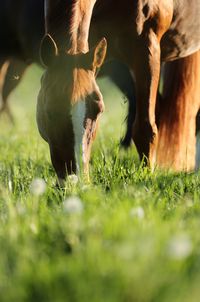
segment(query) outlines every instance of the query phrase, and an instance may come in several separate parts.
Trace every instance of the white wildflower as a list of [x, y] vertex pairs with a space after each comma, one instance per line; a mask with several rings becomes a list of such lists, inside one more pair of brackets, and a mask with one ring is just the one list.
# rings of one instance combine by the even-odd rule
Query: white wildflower
[[13, 191], [12, 182], [9, 178], [8, 184], [8, 188], [11, 193]]
[[177, 260], [181, 260], [187, 258], [192, 252], [192, 243], [190, 238], [189, 237], [189, 236], [182, 234], [184, 235], [179, 235], [172, 237], [168, 243], [167, 251], [170, 258]]
[[24, 205], [22, 205], [19, 201], [16, 205], [16, 209], [18, 214], [23, 216], [26, 212], [26, 209]]
[[83, 205], [81, 199], [76, 196], [70, 196], [72, 197], [68, 197], [65, 201], [64, 199], [63, 205], [64, 211], [71, 214], [76, 213], [82, 213], [83, 209]]
[[83, 185], [81, 188], [83, 192], [84, 190], [84, 192], [89, 190], [90, 189], [90, 185]]
[[38, 229], [35, 223], [33, 222], [30, 223], [30, 228], [33, 233], [36, 234], [38, 233]]
[[145, 214], [144, 211], [144, 209], [140, 206], [136, 207], [135, 207], [130, 210], [130, 216], [134, 218], [135, 217], [139, 219], [143, 219]]
[[68, 181], [71, 183], [69, 184], [76, 185], [78, 183], [78, 179], [77, 175], [73, 174], [68, 176]]
[[194, 203], [193, 200], [188, 197], [188, 198], [185, 199], [185, 205], [189, 208], [193, 207]]
[[35, 178], [31, 183], [30, 188], [30, 192], [34, 195], [39, 196], [43, 194], [45, 192], [46, 188], [46, 183], [43, 179], [39, 178]]

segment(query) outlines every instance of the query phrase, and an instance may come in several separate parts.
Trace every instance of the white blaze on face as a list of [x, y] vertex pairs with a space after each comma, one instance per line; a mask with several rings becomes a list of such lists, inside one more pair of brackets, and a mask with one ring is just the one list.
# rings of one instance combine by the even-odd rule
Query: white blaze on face
[[81, 168], [84, 161], [83, 139], [84, 133], [84, 123], [86, 112], [86, 106], [85, 101], [80, 100], [75, 104], [74, 104], [71, 111], [72, 121], [74, 134], [75, 144], [74, 148], [75, 152], [76, 164], [78, 174], [79, 173]]

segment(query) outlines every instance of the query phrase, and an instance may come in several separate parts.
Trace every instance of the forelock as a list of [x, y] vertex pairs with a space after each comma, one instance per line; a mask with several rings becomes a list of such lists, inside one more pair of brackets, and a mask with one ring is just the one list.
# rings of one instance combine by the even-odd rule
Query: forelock
[[72, 102], [73, 104], [77, 102], [81, 99], [85, 99], [86, 96], [92, 93], [93, 89], [93, 77], [92, 71], [88, 70], [81, 69], [75, 68], [73, 72], [73, 83], [72, 98]]

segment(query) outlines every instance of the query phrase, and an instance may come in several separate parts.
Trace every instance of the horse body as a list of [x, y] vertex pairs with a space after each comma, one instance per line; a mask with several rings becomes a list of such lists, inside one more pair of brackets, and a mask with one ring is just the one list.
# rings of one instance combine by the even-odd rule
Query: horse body
[[200, 0], [190, 0], [192, 1], [184, 0], [180, 0], [178, 1], [173, 1], [173, 17], [172, 22], [168, 30], [164, 35], [161, 41], [161, 48], [162, 60], [166, 61], [173, 60], [179, 58], [185, 57], [199, 50], [200, 48], [200, 20], [199, 16], [200, 10]]
[[[191, 2], [185, 1], [131, 0], [122, 1], [118, 0], [108, 1], [83, 0], [71, 1], [67, 6], [65, 1], [46, 0], [46, 31], [47, 35], [42, 42], [41, 50], [43, 60], [46, 60], [45, 52], [48, 58], [46, 75], [44, 76], [38, 101], [39, 114], [42, 105], [49, 113], [54, 102], [53, 91], [45, 88], [50, 85], [49, 76], [54, 73], [55, 67], [61, 61], [68, 61], [68, 75], [65, 80], [69, 85], [63, 100], [70, 105], [68, 110], [73, 110], [74, 91], [84, 91], [80, 98], [76, 100], [75, 105], [84, 103], [81, 114], [80, 125], [82, 135], [79, 139], [79, 148], [82, 152], [83, 163], [87, 148], [84, 144], [86, 132], [88, 136], [87, 119], [91, 125], [96, 122], [98, 114], [91, 119], [86, 111], [87, 101], [89, 94], [91, 106], [102, 104], [103, 101], [95, 81], [95, 74], [98, 60], [103, 61], [102, 55], [105, 51], [105, 40], [92, 52], [87, 52], [93, 44], [103, 36], [108, 40], [108, 58], [116, 58], [127, 64], [134, 73], [136, 84], [137, 111], [132, 136], [141, 158], [145, 155], [149, 164], [153, 167], [156, 162], [157, 152], [159, 145], [159, 135], [162, 141], [162, 130], [159, 134], [158, 123], [156, 119], [156, 102], [160, 73], [161, 62], [177, 59], [187, 56], [199, 49], [199, 33], [198, 20], [196, 25], [189, 24], [186, 15], [188, 10], [192, 14], [191, 19], [200, 15], [200, 0]], [[43, 109], [43, 114], [40, 118], [39, 128], [43, 128], [51, 150], [53, 145], [51, 134], [48, 128], [49, 123]], [[76, 143], [76, 134], [72, 115], [71, 126], [71, 135]], [[76, 82], [77, 76], [84, 71], [87, 79], [80, 80], [79, 86]], [[61, 157], [58, 152], [53, 152], [57, 162]], [[58, 175], [60, 174], [58, 165], [54, 161], [54, 166]], [[194, 100], [197, 104], [194, 111], [198, 112], [198, 100]], [[91, 145], [91, 134], [88, 138], [88, 145]], [[58, 131], [62, 131], [62, 125], [58, 125]], [[67, 158], [62, 164], [64, 171]], [[180, 71], [178, 80], [182, 79]], [[90, 127], [90, 131], [92, 134], [94, 129]], [[47, 122], [44, 127], [43, 119]], [[162, 117], [160, 121], [162, 129]]]
[[[143, 154], [147, 157], [149, 164], [153, 167], [155, 163], [161, 166], [178, 170], [193, 170], [195, 160], [195, 118], [200, 106], [199, 93], [200, 95], [199, 68], [200, 64], [198, 52], [200, 48], [200, 1], [162, 1], [132, 1], [126, 0], [122, 6], [121, 1], [115, 1], [114, 7], [111, 11], [111, 3], [103, 4], [101, 13], [101, 1], [97, 2], [97, 13], [93, 15], [94, 25], [94, 36], [106, 36], [110, 50], [108, 47], [108, 55], [115, 57], [127, 63], [129, 67], [135, 74], [137, 94], [137, 113], [133, 133], [133, 138], [141, 158]], [[161, 62], [177, 61], [170, 63], [165, 63], [166, 70], [164, 79], [165, 83], [162, 99], [160, 105], [155, 98], [158, 90], [158, 84]], [[163, 152], [167, 154], [164, 158]]]
[[[137, 100], [137, 105], [138, 111], [135, 126], [133, 132], [133, 137], [141, 157], [143, 153], [148, 157], [150, 165], [154, 166], [154, 162], [160, 165], [168, 167], [172, 167], [177, 170], [190, 170], [194, 168], [195, 149], [188, 147], [195, 145], [195, 117], [199, 107], [199, 93], [198, 88], [199, 68], [199, 56], [194, 54], [200, 47], [200, 20], [199, 16], [200, 12], [200, 1], [167, 1], [126, 1], [125, 9], [119, 10], [120, 4], [115, 8], [118, 12], [115, 22], [109, 15], [110, 10], [107, 6], [108, 17], [107, 22], [108, 25], [113, 22], [114, 27], [108, 26], [111, 33], [112, 37], [108, 33], [108, 45], [112, 45], [111, 50], [114, 56], [119, 56], [120, 59], [126, 61], [130, 68], [135, 72], [136, 78], [136, 84], [138, 93]], [[155, 92], [157, 84], [153, 83], [145, 83], [148, 73], [148, 59], [150, 62], [149, 67], [154, 66], [154, 70], [150, 71], [149, 77], [156, 80], [158, 73], [155, 68], [159, 69], [161, 62], [166, 62], [181, 59], [179, 65], [175, 62], [170, 64], [171, 68], [171, 73], [175, 71], [179, 71], [174, 78], [176, 82], [173, 89], [171, 84], [167, 89], [172, 90], [176, 89], [176, 84], [179, 91], [179, 98], [174, 93], [166, 98], [166, 93], [164, 93], [162, 104], [155, 103]], [[163, 22], [172, 19], [159, 41], [159, 36], [157, 32], [158, 27], [162, 25], [159, 20], [160, 18]], [[152, 89], [148, 96], [143, 94], [142, 90], [147, 85]], [[163, 116], [169, 116], [170, 112], [174, 112], [174, 118], [164, 122]], [[160, 107], [160, 111], [157, 115], [159, 121], [155, 123], [155, 117], [156, 107]], [[164, 145], [168, 150], [169, 156], [163, 159]], [[148, 111], [145, 118], [143, 111], [145, 107]], [[149, 140], [155, 144], [148, 143], [145, 151], [144, 146]], [[148, 49], [144, 50], [146, 46], [153, 53], [148, 55]], [[193, 55], [190, 59], [184, 58], [191, 54]], [[140, 72], [141, 65], [144, 69], [144, 73]], [[168, 70], [168, 77], [173, 77]], [[179, 69], [174, 68], [173, 65], [178, 65]], [[116, 26], [119, 19], [120, 26]], [[143, 59], [145, 57], [147, 60], [145, 63]], [[145, 124], [144, 119], [149, 122]], [[145, 105], [145, 98], [148, 100]], [[134, 24], [134, 29], [130, 25]], [[181, 69], [182, 64], [185, 68]], [[192, 75], [195, 74], [196, 80]], [[173, 139], [169, 140], [170, 135]], [[115, 45], [115, 51], [112, 50]], [[129, 8], [127, 10], [126, 3]], [[152, 49], [156, 45], [156, 49]], [[169, 82], [165, 76], [165, 80]], [[154, 92], [154, 96], [150, 95]], [[187, 112], [186, 116], [183, 112]], [[175, 122], [176, 118], [179, 122]]]
[[[123, 1], [123, 6], [120, 0], [114, 1], [97, 1], [94, 10], [90, 30], [91, 42], [95, 37], [106, 36], [112, 49], [107, 51], [116, 57], [118, 52], [118, 56], [126, 61], [127, 57], [123, 53], [134, 51], [131, 57], [132, 61], [138, 45], [137, 41], [142, 38], [144, 31], [147, 35], [147, 28], [154, 30], [156, 34], [156, 29], [159, 25], [159, 18], [169, 20], [168, 22], [169, 26], [162, 36], [160, 41], [161, 55], [161, 61], [170, 61], [185, 57], [199, 50], [200, 46], [200, 21], [199, 17], [200, 7], [200, 0], [193, 0], [189, 2], [188, 0], [171, 1], [142, 1], [141, 0], [135, 1], [131, 0]], [[127, 34], [129, 38], [128, 40], [129, 46], [125, 52], [123, 45], [125, 40], [125, 47], [127, 43]], [[158, 17], [160, 13], [167, 16]]]

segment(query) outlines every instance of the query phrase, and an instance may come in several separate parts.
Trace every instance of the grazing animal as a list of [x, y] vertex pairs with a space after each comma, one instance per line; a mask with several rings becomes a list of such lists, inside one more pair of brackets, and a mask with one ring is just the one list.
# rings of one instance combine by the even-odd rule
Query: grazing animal
[[[14, 0], [1, 0], [0, 5], [0, 38], [2, 42], [0, 48], [0, 80], [1, 104], [0, 113], [5, 111], [13, 122], [13, 118], [8, 105], [8, 98], [10, 94], [20, 82], [21, 79], [25, 71], [30, 64], [35, 63], [41, 65], [39, 55], [39, 50], [40, 42], [45, 33], [44, 6], [44, 0], [21, 0], [18, 4], [15, 10], [16, 5]], [[120, 62], [115, 60], [104, 65], [98, 75], [100, 77], [107, 75], [114, 82], [127, 98], [129, 107], [127, 121], [127, 128], [124, 139], [121, 142], [123, 146], [128, 147], [131, 142], [132, 126], [135, 115], [135, 95], [133, 79], [127, 66]], [[68, 2], [66, 1], [66, 6]]]
[[[92, 141], [95, 136], [98, 119], [104, 108], [103, 99], [96, 81], [96, 73], [103, 63], [107, 52], [107, 59], [114, 58], [126, 64], [134, 73], [136, 84], [136, 116], [132, 132], [132, 137], [141, 159], [145, 156], [147, 163], [153, 168], [157, 162], [164, 166], [174, 165], [169, 156], [165, 157], [164, 148], [159, 146], [159, 142], [165, 141], [167, 149], [171, 150], [169, 154], [180, 147], [186, 161], [190, 143], [194, 144], [195, 136], [195, 126], [191, 130], [191, 135], [186, 136], [189, 140], [187, 144], [181, 144], [188, 131], [187, 109], [191, 112], [189, 126], [195, 124], [195, 119], [199, 106], [199, 100], [196, 96], [199, 87], [193, 76], [187, 76], [187, 87], [192, 83], [189, 98], [187, 89], [183, 92], [178, 88], [176, 94], [170, 95], [171, 87], [166, 88], [168, 93], [160, 104], [156, 103], [161, 63], [180, 59], [179, 64], [180, 69], [176, 71], [176, 83], [171, 83], [175, 89], [180, 86], [181, 80], [186, 87], [184, 79], [187, 72], [192, 70], [199, 78], [198, 70], [200, 41], [200, 0], [171, 0], [167, 1], [163, 0], [73, 0], [69, 1], [61, 0], [45, 0], [45, 15], [46, 33], [41, 43], [41, 58], [46, 69], [41, 81], [41, 88], [38, 98], [37, 115], [38, 127], [42, 136], [49, 144], [53, 166], [59, 178], [64, 179], [67, 173], [76, 173], [82, 169], [87, 175]], [[182, 164], [182, 159], [178, 165], [174, 164], [175, 169], [191, 169], [194, 164], [194, 155], [185, 168]], [[176, 126], [176, 118], [168, 119], [171, 115], [171, 110], [180, 117]], [[171, 136], [180, 136], [181, 140], [169, 140], [165, 138]], [[170, 103], [170, 112], [162, 105], [165, 101]], [[171, 62], [168, 70], [175, 64]]]
[[10, 93], [18, 84], [26, 68], [33, 62], [40, 64], [39, 49], [41, 40], [44, 34], [44, 0], [39, 0], [35, 1], [31, 0], [22, 0], [18, 1], [10, 0], [0, 0], [0, 40], [2, 41], [0, 47], [0, 80], [1, 84], [0, 88], [1, 96], [1, 112], [7, 110], [12, 121], [12, 117], [7, 104], [7, 100]]

